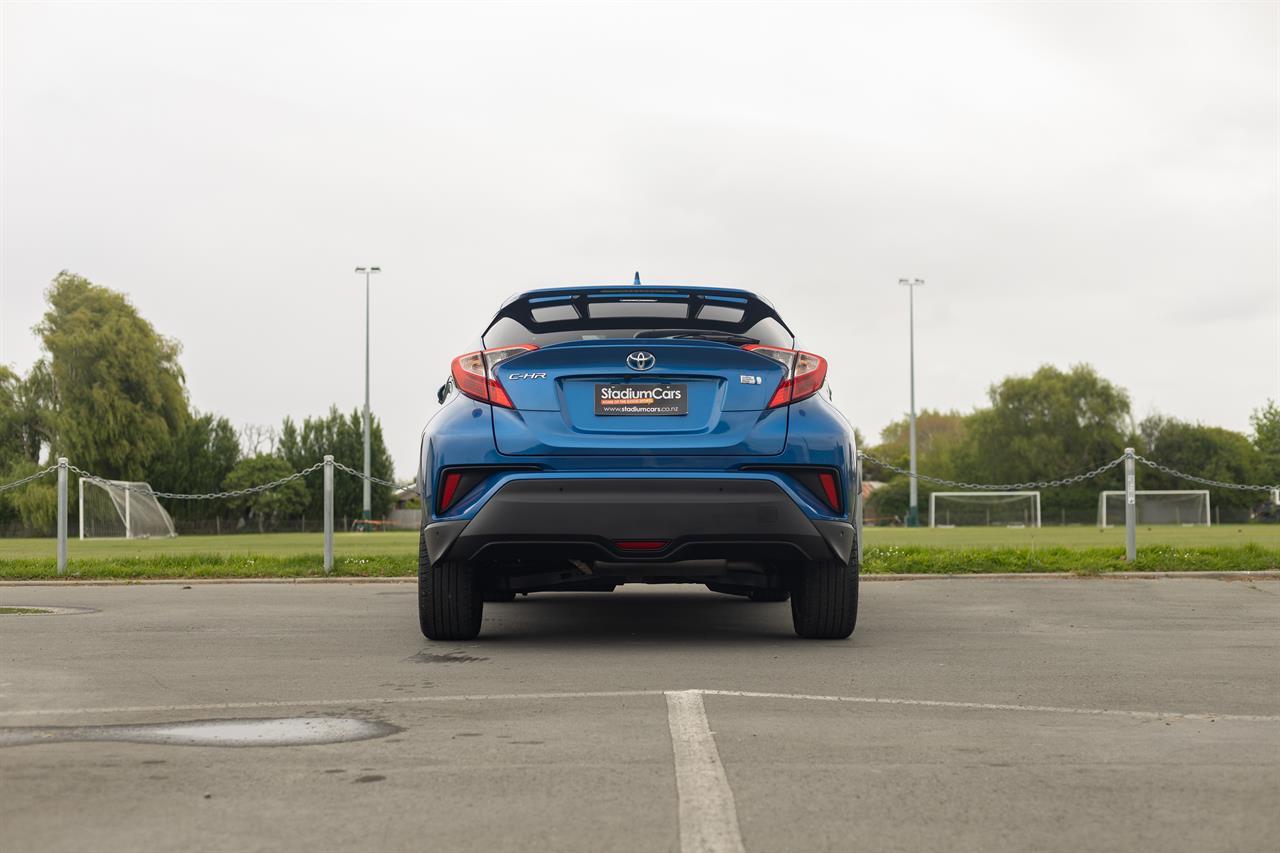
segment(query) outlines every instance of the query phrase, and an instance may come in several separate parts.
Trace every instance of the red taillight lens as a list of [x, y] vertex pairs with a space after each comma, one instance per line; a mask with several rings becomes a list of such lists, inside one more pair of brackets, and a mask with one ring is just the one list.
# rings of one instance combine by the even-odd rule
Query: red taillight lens
[[747, 350], [771, 359], [783, 365], [787, 372], [767, 405], [768, 408], [774, 408], [803, 400], [818, 392], [825, 382], [827, 370], [827, 361], [820, 356], [808, 352], [755, 344], [742, 347]]
[[447, 509], [453, 502], [457, 495], [458, 488], [462, 478], [461, 472], [445, 472], [442, 478], [441, 489], [438, 504], [438, 509], [442, 512]]
[[500, 364], [514, 357], [536, 349], [531, 343], [466, 353], [454, 359], [451, 366], [451, 371], [455, 385], [463, 394], [479, 401], [509, 408], [515, 407], [497, 377], [496, 370]]

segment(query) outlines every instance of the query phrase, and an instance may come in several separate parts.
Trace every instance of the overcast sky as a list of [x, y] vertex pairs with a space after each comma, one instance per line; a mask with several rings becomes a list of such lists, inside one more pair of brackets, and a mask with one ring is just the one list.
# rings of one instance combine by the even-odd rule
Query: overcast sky
[[395, 5], [3, 3], [0, 361], [25, 371], [40, 351], [30, 330], [43, 313], [43, 288], [63, 268], [124, 292], [160, 331], [181, 341], [192, 404], [246, 425], [361, 405], [363, 392], [363, 282], [351, 269], [380, 263], [373, 296], [373, 400], [401, 477], [411, 476], [420, 434], [452, 357], [466, 350], [505, 297], [521, 289], [572, 283], [627, 283], [638, 268], [646, 282], [734, 285], [767, 294], [809, 348], [830, 358], [836, 402], [869, 437], [907, 410], [907, 294], [899, 277], [927, 279], [917, 296], [917, 405], [968, 410], [983, 403], [990, 382], [1043, 364], [1091, 363], [1130, 392], [1138, 418], [1154, 411], [1247, 431], [1249, 411], [1280, 393], [1280, 27], [1276, 3], [992, 5]]

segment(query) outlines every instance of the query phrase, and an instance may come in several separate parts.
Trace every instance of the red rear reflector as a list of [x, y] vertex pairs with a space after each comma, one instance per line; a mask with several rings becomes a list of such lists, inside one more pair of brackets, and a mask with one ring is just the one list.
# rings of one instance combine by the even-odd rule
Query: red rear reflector
[[838, 486], [834, 474], [830, 472], [820, 472], [818, 476], [823, 490], [825, 498], [830, 507], [838, 511], [841, 509]]
[[632, 551], [660, 551], [667, 547], [668, 542], [664, 540], [619, 540], [614, 543], [617, 548], [621, 550]]
[[462, 478], [462, 474], [458, 472], [448, 472], [444, 474], [440, 498], [438, 504], [440, 511], [444, 511], [450, 506], [454, 499], [459, 485]]

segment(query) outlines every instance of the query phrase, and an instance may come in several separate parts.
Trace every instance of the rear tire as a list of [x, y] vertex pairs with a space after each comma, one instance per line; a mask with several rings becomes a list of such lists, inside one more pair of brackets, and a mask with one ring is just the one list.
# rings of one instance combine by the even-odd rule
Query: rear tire
[[844, 639], [850, 636], [855, 628], [858, 602], [859, 568], [836, 560], [818, 560], [801, 564], [800, 571], [793, 584], [791, 602], [794, 630], [800, 637], [810, 639]]
[[483, 608], [483, 596], [476, 572], [471, 564], [460, 561], [444, 561], [432, 567], [426, 551], [424, 535], [420, 535], [420, 549], [418, 575], [418, 595], [420, 628], [425, 637], [434, 640], [473, 640], [480, 632]]

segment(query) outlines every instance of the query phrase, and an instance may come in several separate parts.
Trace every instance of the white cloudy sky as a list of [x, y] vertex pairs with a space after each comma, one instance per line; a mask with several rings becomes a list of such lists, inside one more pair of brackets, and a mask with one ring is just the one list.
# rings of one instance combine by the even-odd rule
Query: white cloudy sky
[[1250, 410], [1280, 393], [1280, 21], [1277, 4], [777, 5], [191, 4], [3, 3], [0, 360], [25, 370], [39, 354], [33, 334], [47, 282], [64, 267], [124, 292], [160, 330], [181, 340], [193, 404], [244, 425], [359, 405], [363, 391], [362, 262], [383, 265], [374, 293], [374, 400], [401, 475], [409, 474], [437, 386], [504, 297], [520, 289], [569, 283], [627, 282], [637, 268], [647, 282], [735, 285], [767, 293], [810, 348], [831, 358], [836, 401], [869, 436], [907, 409], [906, 275], [928, 280], [917, 301], [919, 405], [970, 410], [997, 377], [1086, 360], [1131, 392], [1138, 417], [1156, 411], [1244, 430]]

